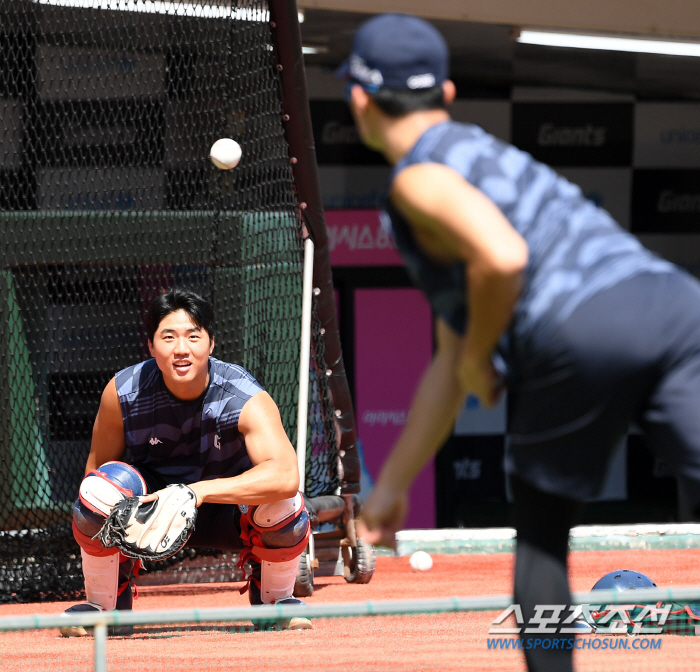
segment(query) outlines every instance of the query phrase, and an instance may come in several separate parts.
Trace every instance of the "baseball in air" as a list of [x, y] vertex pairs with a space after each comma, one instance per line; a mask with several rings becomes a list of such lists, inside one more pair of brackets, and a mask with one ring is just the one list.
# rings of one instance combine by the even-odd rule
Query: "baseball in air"
[[240, 160], [242, 153], [241, 147], [235, 140], [228, 138], [223, 138], [216, 141], [212, 146], [210, 152], [210, 159], [217, 168], [224, 170], [228, 170], [237, 166]]
[[414, 571], [427, 572], [432, 568], [433, 564], [432, 556], [424, 551], [416, 551], [410, 556], [409, 563], [411, 567]]

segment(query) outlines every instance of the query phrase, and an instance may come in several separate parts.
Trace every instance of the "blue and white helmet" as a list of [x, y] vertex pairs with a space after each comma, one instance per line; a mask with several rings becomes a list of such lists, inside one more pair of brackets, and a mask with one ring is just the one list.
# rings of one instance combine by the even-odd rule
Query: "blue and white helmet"
[[[632, 634], [635, 622], [646, 612], [643, 604], [637, 604], [643, 597], [629, 597], [635, 604], [624, 605], [621, 612], [611, 612], [606, 608], [599, 612], [595, 612], [591, 614], [593, 622], [587, 623], [593, 632], [603, 632], [607, 634]], [[613, 590], [621, 592], [634, 591], [642, 591], [646, 589], [658, 587], [651, 579], [642, 573], [627, 568], [610, 572], [597, 581], [591, 591], [602, 590]]]
[[658, 587], [649, 577], [641, 573], [627, 569], [623, 569], [610, 572], [597, 581], [591, 590], [617, 590], [621, 591], [636, 590]]

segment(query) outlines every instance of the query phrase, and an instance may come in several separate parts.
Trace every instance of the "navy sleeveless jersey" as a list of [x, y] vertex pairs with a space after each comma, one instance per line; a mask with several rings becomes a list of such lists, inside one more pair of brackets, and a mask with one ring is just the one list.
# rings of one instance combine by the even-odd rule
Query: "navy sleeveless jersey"
[[209, 357], [209, 384], [203, 395], [192, 401], [178, 400], [167, 388], [154, 358], [119, 371], [115, 377], [124, 426], [125, 439], [134, 466], [144, 466], [167, 477], [170, 482], [192, 483], [197, 481], [238, 475], [252, 467], [238, 423], [240, 413], [247, 400], [263, 389], [244, 368]]
[[[636, 274], [673, 272], [676, 267], [645, 249], [635, 237], [621, 228], [608, 213], [585, 198], [580, 189], [528, 154], [488, 134], [477, 126], [448, 121], [429, 128], [412, 149], [394, 168], [393, 176], [409, 165], [420, 163], [439, 163], [451, 167], [490, 198], [527, 243], [529, 252], [523, 291], [516, 307], [510, 329], [499, 345], [499, 350], [508, 362], [510, 347], [536, 335], [543, 326], [561, 323], [582, 303], [600, 291]], [[408, 224], [389, 201], [383, 216], [383, 225], [390, 228], [395, 242], [405, 260], [412, 279], [425, 292], [435, 313], [439, 315], [458, 333], [465, 333], [467, 320], [465, 264], [442, 265], [430, 259], [415, 242]]]

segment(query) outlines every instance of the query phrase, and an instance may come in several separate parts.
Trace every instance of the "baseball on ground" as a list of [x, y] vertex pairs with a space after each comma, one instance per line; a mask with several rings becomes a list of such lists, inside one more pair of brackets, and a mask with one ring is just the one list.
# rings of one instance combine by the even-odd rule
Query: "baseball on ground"
[[434, 564], [432, 558], [426, 551], [416, 551], [410, 556], [409, 563], [412, 569], [415, 571], [425, 572], [430, 570]]

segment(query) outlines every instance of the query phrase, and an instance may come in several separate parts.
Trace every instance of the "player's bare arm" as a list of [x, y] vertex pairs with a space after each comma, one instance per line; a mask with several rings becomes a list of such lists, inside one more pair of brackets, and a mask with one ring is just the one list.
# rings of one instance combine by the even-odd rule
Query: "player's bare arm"
[[96, 469], [108, 461], [121, 460], [125, 451], [124, 431], [121, 410], [117, 393], [115, 380], [113, 377], [103, 391], [100, 404], [93, 428], [90, 451], [88, 457], [85, 471], [86, 475], [91, 471]]
[[436, 325], [436, 353], [430, 365], [422, 377], [413, 400], [408, 421], [385, 464], [374, 488], [363, 508], [360, 533], [368, 542], [388, 546], [395, 546], [394, 533], [400, 529], [405, 517], [407, 494], [413, 480], [444, 443], [451, 432], [464, 397], [456, 373], [462, 339], [443, 320], [438, 319]]
[[284, 430], [277, 406], [268, 393], [262, 390], [249, 399], [242, 409], [238, 426], [245, 439], [246, 448], [253, 465], [251, 469], [235, 477], [200, 481], [189, 486], [197, 495], [198, 505], [204, 502], [214, 503], [258, 505], [296, 496], [299, 486], [299, 473], [296, 454]]
[[466, 261], [469, 322], [460, 350], [459, 375], [463, 391], [475, 393], [487, 405], [494, 403], [498, 395], [495, 373], [490, 362], [491, 355], [502, 333], [508, 326], [521, 290], [523, 273], [528, 261], [527, 244], [488, 197], [468, 183], [456, 171], [446, 166], [432, 163], [413, 165], [400, 172], [394, 182], [391, 195], [393, 202], [409, 222], [419, 245], [438, 262], [450, 263], [460, 260]]

